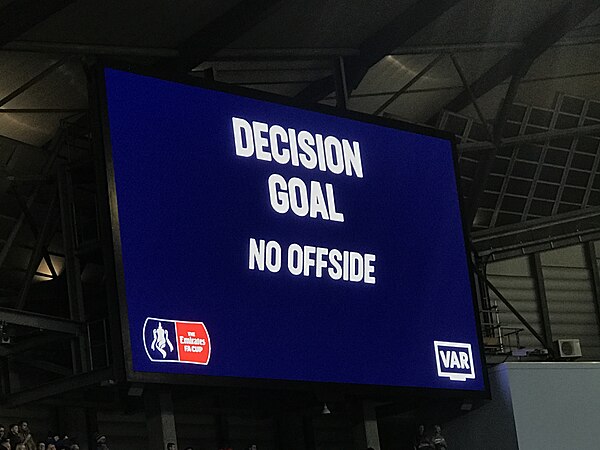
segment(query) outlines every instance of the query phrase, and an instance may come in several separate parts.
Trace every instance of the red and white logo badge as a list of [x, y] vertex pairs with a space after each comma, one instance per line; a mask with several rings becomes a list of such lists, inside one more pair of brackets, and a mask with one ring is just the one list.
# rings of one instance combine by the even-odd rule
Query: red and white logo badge
[[206, 328], [202, 322], [181, 322], [176, 322], [177, 338], [177, 342], [179, 353], [179, 361], [207, 365], [210, 358], [210, 340]]
[[147, 318], [144, 323], [143, 332], [144, 345], [148, 358], [154, 362], [174, 362], [207, 365], [210, 359], [211, 347], [209, 334], [203, 322], [178, 321], [166, 319], [152, 318]]

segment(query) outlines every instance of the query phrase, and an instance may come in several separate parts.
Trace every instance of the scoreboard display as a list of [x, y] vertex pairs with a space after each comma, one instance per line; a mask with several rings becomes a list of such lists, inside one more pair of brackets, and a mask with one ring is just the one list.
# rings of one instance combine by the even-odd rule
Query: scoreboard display
[[117, 194], [111, 197], [114, 241], [117, 250], [120, 305], [123, 309], [128, 375], [138, 380], [146, 374], [162, 374], [169, 377], [196, 375], [199, 383], [212, 380], [271, 380], [471, 391], [486, 391], [472, 281], [457, 188], [456, 158], [451, 140], [445, 135], [365, 116], [320, 108], [311, 110], [221, 87], [200, 87], [107, 68], [103, 72], [108, 185]]

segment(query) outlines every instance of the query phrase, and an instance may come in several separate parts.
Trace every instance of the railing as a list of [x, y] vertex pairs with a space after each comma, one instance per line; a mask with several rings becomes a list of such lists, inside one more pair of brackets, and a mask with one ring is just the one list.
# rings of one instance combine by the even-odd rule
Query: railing
[[481, 322], [485, 352], [489, 354], [509, 354], [514, 350], [520, 348], [520, 334], [525, 328], [511, 327], [501, 325], [499, 308], [497, 304], [493, 304], [487, 309], [481, 310], [482, 320]]

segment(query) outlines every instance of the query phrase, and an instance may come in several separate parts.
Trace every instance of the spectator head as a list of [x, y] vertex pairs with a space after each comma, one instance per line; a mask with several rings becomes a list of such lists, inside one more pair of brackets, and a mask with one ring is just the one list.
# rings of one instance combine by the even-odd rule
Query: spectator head
[[421, 425], [418, 426], [418, 433], [419, 435], [423, 435], [425, 431], [425, 426], [421, 424]]
[[80, 450], [80, 449], [79, 445], [74, 443], [75, 444], [71, 444], [70, 449], [71, 450]]
[[57, 446], [53, 443], [49, 443], [46, 448], [46, 450], [57, 450], [56, 447]]
[[17, 424], [11, 424], [9, 427], [10, 431], [14, 434], [18, 434], [19, 430], [19, 425]]
[[106, 435], [97, 432], [95, 433], [94, 434], [94, 441], [98, 444], [106, 444], [107, 440]]
[[6, 431], [4, 425], [0, 424], [0, 439], [4, 438], [6, 435]]
[[441, 433], [441, 427], [439, 425], [435, 425], [434, 428], [434, 432], [437, 433]]
[[37, 450], [46, 450], [46, 446], [45, 442], [40, 442], [39, 444], [38, 442]]
[[19, 429], [25, 433], [29, 433], [30, 432], [28, 424], [29, 423], [25, 420], [21, 420], [19, 423]]
[[175, 443], [168, 443], [167, 446], [167, 450], [175, 450], [176, 448]]

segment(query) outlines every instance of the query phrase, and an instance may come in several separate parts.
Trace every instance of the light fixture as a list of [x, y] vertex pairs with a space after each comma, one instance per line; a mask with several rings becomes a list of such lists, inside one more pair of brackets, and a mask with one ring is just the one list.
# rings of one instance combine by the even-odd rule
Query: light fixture
[[322, 415], [327, 415], [331, 414], [331, 412], [328, 407], [326, 403], [324, 403], [323, 408], [321, 412]]

